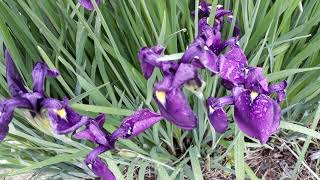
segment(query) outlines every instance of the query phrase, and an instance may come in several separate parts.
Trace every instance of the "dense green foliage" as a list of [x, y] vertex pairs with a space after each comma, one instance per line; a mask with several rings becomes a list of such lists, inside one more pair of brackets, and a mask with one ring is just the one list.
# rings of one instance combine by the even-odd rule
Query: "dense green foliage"
[[[58, 98], [69, 97], [73, 106], [77, 111], [90, 115], [95, 115], [101, 112], [109, 115], [105, 127], [112, 132], [119, 124], [123, 117], [129, 115], [139, 107], [148, 107], [157, 111], [152, 95], [153, 83], [162, 76], [157, 70], [147, 82], [143, 77], [137, 57], [137, 53], [142, 46], [151, 46], [161, 43], [167, 47], [166, 54], [182, 53], [195, 36], [195, 20], [190, 16], [196, 2], [187, 0], [106, 0], [94, 11], [87, 11], [71, 0], [0, 0], [0, 46], [4, 45], [10, 49], [14, 60], [26, 83], [31, 87], [31, 70], [36, 60], [42, 59], [52, 68], [57, 68], [62, 75], [47, 82], [46, 89], [49, 96]], [[320, 1], [312, 0], [221, 0], [217, 2], [224, 5], [226, 9], [232, 9], [241, 29], [242, 37], [239, 44], [245, 51], [251, 65], [256, 65], [264, 68], [264, 72], [272, 83], [285, 79], [288, 81], [287, 99], [283, 105], [283, 119], [281, 125], [282, 136], [276, 135], [266, 147], [273, 146], [274, 139], [294, 140], [301, 137], [307, 138], [303, 147], [295, 146], [299, 159], [296, 165], [296, 173], [304, 159], [304, 154], [313, 138], [320, 140], [318, 122], [320, 114], [316, 112], [320, 98], [320, 56], [319, 52], [320, 36], [319, 32], [320, 10]], [[117, 149], [102, 156], [119, 179], [131, 179], [135, 176], [144, 177], [145, 170], [152, 168], [159, 179], [181, 179], [185, 176], [202, 180], [201, 168], [206, 167], [221, 169], [242, 179], [246, 176], [256, 178], [249, 166], [245, 164], [244, 156], [248, 148], [262, 148], [258, 141], [245, 138], [232, 123], [229, 131], [222, 135], [216, 134], [209, 124], [201, 102], [189, 92], [185, 91], [199, 119], [199, 128], [190, 132], [185, 132], [165, 121], [159, 123], [142, 135], [132, 140], [123, 140], [117, 143]], [[82, 163], [83, 159], [92, 146], [90, 143], [79, 141], [67, 136], [58, 136], [51, 133], [47, 120], [44, 116], [33, 119], [26, 115], [24, 111], [18, 110], [10, 127], [10, 134], [0, 146], [0, 160], [7, 160], [0, 164], [0, 168], [8, 169], [9, 176], [31, 172], [38, 174], [61, 178], [87, 177], [94, 174]], [[219, 79], [206, 72], [201, 72], [207, 84], [204, 96], [223, 96], [226, 92], [219, 84]], [[9, 97], [5, 76], [4, 56], [0, 51], [0, 84], [1, 98]], [[229, 25], [224, 28], [224, 36], [229, 37], [231, 29]], [[229, 159], [228, 166], [223, 165], [225, 156]], [[232, 120], [232, 109], [228, 109], [228, 114]]]

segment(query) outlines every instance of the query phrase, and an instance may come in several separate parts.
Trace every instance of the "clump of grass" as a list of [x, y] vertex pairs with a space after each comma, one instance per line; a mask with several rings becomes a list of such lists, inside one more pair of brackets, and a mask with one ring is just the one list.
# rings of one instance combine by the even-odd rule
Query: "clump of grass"
[[[18, 1], [4, 0], [0, 2], [0, 46], [6, 45], [10, 50], [17, 66], [27, 84], [31, 87], [31, 70], [35, 61], [41, 57], [50, 67], [58, 68], [62, 75], [58, 80], [52, 79], [47, 83], [47, 94], [55, 98], [69, 97], [74, 108], [83, 113], [90, 115], [95, 115], [100, 112], [108, 114], [108, 120], [104, 127], [112, 132], [119, 124], [121, 119], [139, 107], [144, 106], [156, 110], [156, 105], [152, 98], [152, 85], [160, 76], [158, 71], [148, 82], [142, 76], [137, 55], [138, 50], [145, 45], [151, 46], [160, 43], [166, 44], [166, 54], [174, 54], [184, 52], [186, 47], [195, 37], [195, 21], [190, 15], [196, 5], [193, 1], [166, 0], [162, 1], [142, 0], [116, 0], [104, 1], [96, 11], [86, 11], [73, 0]], [[320, 82], [319, 43], [320, 2], [312, 0], [274, 1], [251, 0], [245, 1], [220, 0], [215, 2], [238, 13], [236, 17], [241, 28], [240, 46], [244, 49], [251, 65], [262, 66], [269, 80], [274, 82], [286, 79], [289, 83], [286, 101], [283, 105], [283, 116], [280, 133], [266, 145], [262, 147], [259, 143], [236, 132], [234, 123], [225, 134], [216, 134], [209, 125], [200, 101], [195, 98], [188, 97], [199, 118], [199, 128], [190, 132], [185, 132], [166, 122], [158, 124], [142, 135], [130, 141], [122, 140], [117, 145], [117, 150], [102, 156], [119, 179], [144, 178], [147, 171], [152, 170], [153, 175], [160, 179], [176, 179], [183, 178], [198, 179], [211, 178], [207, 175], [218, 176], [216, 172], [223, 172], [220, 176], [257, 179], [258, 174], [245, 157], [263, 148], [279, 148], [276, 138], [291, 149], [290, 154], [295, 153], [297, 160], [292, 168], [292, 176], [296, 178], [307, 165], [313, 172], [311, 178], [318, 178], [319, 170], [313, 166], [309, 167], [305, 154], [320, 150], [314, 142], [320, 139], [320, 134], [318, 130]], [[46, 133], [29, 119], [25, 117], [23, 111], [17, 111], [9, 135], [0, 146], [0, 168], [7, 170], [1, 176], [8, 176], [31, 173], [49, 178], [87, 178], [93, 175], [81, 161], [94, 145], [73, 139], [68, 136], [59, 136]], [[218, 79], [204, 72], [203, 76], [208, 85], [203, 95], [223, 96], [226, 92], [219, 85]], [[1, 50], [0, 79], [0, 91], [2, 97], [9, 97], [6, 81], [3, 54]], [[231, 28], [227, 25], [224, 29], [224, 37], [229, 36]], [[232, 109], [227, 112], [232, 118]], [[316, 164], [320, 161], [318, 157]]]

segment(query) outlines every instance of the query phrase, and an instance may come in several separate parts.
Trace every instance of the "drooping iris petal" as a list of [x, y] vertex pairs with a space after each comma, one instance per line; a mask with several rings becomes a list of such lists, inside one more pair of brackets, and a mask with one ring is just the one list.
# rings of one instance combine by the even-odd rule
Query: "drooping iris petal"
[[138, 54], [138, 57], [141, 63], [141, 67], [143, 72], [144, 77], [147, 79], [149, 79], [152, 74], [155, 67], [156, 66], [158, 65], [157, 60], [160, 56], [163, 53], [164, 49], [162, 46], [158, 45], [159, 46], [151, 47], [153, 48], [145, 47], [141, 48]]
[[278, 129], [281, 113], [279, 105], [272, 99], [268, 95], [262, 94], [239, 87], [235, 87], [232, 92], [234, 99], [235, 108], [234, 113], [235, 121], [240, 129], [245, 133], [251, 137], [259, 139], [262, 144], [265, 144], [270, 136]]
[[[79, 3], [85, 8], [89, 10], [93, 10], [94, 8], [93, 4], [92, 4], [91, 0], [79, 0]], [[95, 0], [98, 6], [100, 4], [101, 0]]]
[[45, 85], [46, 76], [48, 76], [55, 77], [59, 75], [59, 72], [56, 70], [52, 70], [48, 69], [48, 67], [45, 63], [38, 61], [35, 65], [33, 71], [32, 70], [33, 86], [33, 91], [36, 92], [40, 93], [44, 95], [45, 93], [44, 87]]
[[17, 71], [14, 64], [8, 49], [5, 50], [6, 69], [6, 75], [8, 86], [8, 88], [12, 96], [15, 97], [23, 93], [24, 93], [28, 92], [23, 83], [20, 75]]
[[0, 104], [0, 142], [4, 139], [7, 134], [9, 130], [9, 126], [8, 126], [11, 121], [13, 117], [13, 113], [15, 108], [22, 108], [31, 109], [31, 105], [29, 101], [27, 99], [19, 97], [14, 97], [14, 98], [2, 101]]
[[163, 81], [155, 85], [155, 94], [154, 94], [156, 102], [162, 115], [168, 120], [181, 128], [186, 130], [190, 130], [196, 127], [197, 127], [198, 123], [197, 117], [196, 117], [191, 108], [186, 98], [181, 89], [182, 88], [172, 88], [171, 86], [173, 77], [166, 77], [165, 76]]
[[118, 129], [111, 135], [112, 137], [111, 139], [125, 138], [128, 139], [138, 136], [138, 135], [146, 130], [158, 122], [163, 118], [160, 114], [153, 112], [148, 109], [142, 109], [137, 111], [132, 115], [127, 117], [122, 121], [122, 122]]
[[104, 146], [108, 146], [112, 147], [114, 143], [114, 141], [111, 141], [109, 137], [109, 133], [103, 128], [103, 125], [105, 121], [105, 114], [100, 114], [94, 119], [89, 118], [90, 120], [90, 121], [86, 126], [86, 127], [83, 131], [77, 132], [74, 136], [75, 138], [80, 139], [84, 139], [89, 140], [93, 142]]
[[223, 106], [218, 103], [216, 98], [214, 98], [210, 97], [207, 101], [208, 114], [209, 120], [212, 125], [216, 131], [220, 133], [224, 133], [228, 128], [228, 118], [226, 113], [223, 109]]
[[101, 146], [96, 147], [93, 151], [91, 151], [85, 160], [86, 165], [94, 172], [94, 174], [100, 177], [104, 180], [116, 180], [115, 176], [114, 175], [105, 163], [99, 157], [99, 155], [105, 152], [110, 149], [110, 147], [99, 145]]
[[68, 104], [67, 100], [65, 99], [63, 103], [62, 101], [60, 106], [57, 106], [56, 101], [54, 100], [53, 99], [50, 103], [50, 99], [46, 101], [47, 106], [51, 105], [52, 106], [56, 106], [52, 108], [48, 108], [48, 116], [51, 122], [52, 127], [56, 134], [67, 134], [76, 130], [80, 127], [88, 123], [89, 119], [88, 117], [84, 116], [80, 116], [80, 114], [76, 113]]
[[268, 82], [267, 78], [263, 75], [263, 71], [262, 68], [256, 67], [254, 68], [248, 68], [246, 75], [247, 76], [244, 85], [246, 89], [250, 89], [251, 91], [255, 91], [260, 93], [264, 93], [268, 92]]

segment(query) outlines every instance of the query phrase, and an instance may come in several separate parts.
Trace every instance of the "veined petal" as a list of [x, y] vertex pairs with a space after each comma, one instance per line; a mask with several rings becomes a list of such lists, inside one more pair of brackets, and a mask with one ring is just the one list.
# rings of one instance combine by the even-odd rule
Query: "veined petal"
[[267, 78], [263, 75], [263, 71], [262, 68], [256, 67], [252, 68], [248, 68], [247, 70], [245, 83], [244, 85], [246, 89], [250, 89], [251, 91], [255, 91], [261, 93], [266, 93], [269, 91], [268, 88], [268, 82]]
[[180, 88], [184, 84], [189, 81], [196, 78], [197, 76], [197, 69], [191, 64], [189, 64], [181, 63], [178, 68], [177, 72], [176, 72], [172, 83], [172, 87], [175, 88]]
[[251, 137], [259, 139], [262, 144], [266, 143], [268, 139], [276, 130], [278, 128], [281, 114], [280, 106], [272, 99], [268, 96], [264, 94], [260, 94], [256, 92], [244, 89], [239, 87], [235, 87], [232, 92], [234, 97], [235, 107], [234, 115], [235, 117], [235, 121], [240, 129], [245, 133]]
[[[85, 8], [89, 10], [93, 10], [94, 8], [93, 4], [92, 4], [91, 0], [79, 0], [79, 3]], [[98, 6], [101, 2], [101, 0], [95, 0]]]
[[199, 37], [195, 39], [194, 42], [189, 45], [186, 50], [182, 57], [180, 62], [183, 63], [190, 63], [193, 59], [194, 58], [199, 57], [201, 55], [205, 45], [205, 41], [200, 37]]
[[110, 139], [109, 134], [103, 127], [103, 125], [105, 121], [105, 114], [100, 114], [94, 119], [90, 118], [90, 121], [86, 124], [86, 128], [83, 131], [75, 133], [74, 137], [78, 139], [86, 139], [91, 141], [100, 145], [112, 147], [115, 141], [111, 140]]
[[190, 130], [198, 126], [198, 121], [187, 100], [180, 88], [174, 88], [168, 91], [163, 91], [160, 89], [156, 89], [155, 94], [155, 99], [158, 105], [160, 111], [163, 116], [168, 120], [179, 127], [186, 130]]
[[122, 122], [119, 128], [111, 135], [112, 139], [116, 139], [119, 137], [129, 139], [137, 136], [158, 122], [163, 118], [160, 114], [153, 112], [148, 109], [142, 109], [137, 111], [132, 115], [130, 116], [125, 118]]
[[157, 60], [163, 52], [164, 50], [165, 49], [161, 46], [159, 45], [154, 47], [148, 48], [150, 47], [145, 47], [141, 48], [138, 54], [138, 57], [141, 63], [141, 68], [143, 72], [144, 77], [148, 80], [151, 76], [156, 65], [157, 67], [158, 65]]
[[14, 110], [16, 108], [22, 108], [31, 109], [31, 105], [29, 101], [27, 99], [19, 97], [16, 97], [14, 98], [2, 101], [0, 104], [0, 142], [4, 139], [7, 134], [9, 130], [9, 126], [8, 126], [12, 119]]
[[199, 58], [199, 62], [207, 69], [211, 72], [214, 73], [218, 73], [219, 71], [219, 58], [211, 51], [207, 50], [206, 49]]
[[57, 70], [49, 70], [47, 65], [44, 63], [40, 61], [38, 61], [35, 65], [33, 71], [32, 70], [33, 86], [33, 91], [36, 92], [40, 93], [44, 95], [45, 93], [44, 87], [45, 85], [46, 76], [51, 76], [55, 77], [60, 74], [59, 73]]
[[12, 96], [15, 97], [23, 93], [27, 93], [28, 92], [23, 83], [20, 74], [18, 73], [14, 64], [11, 56], [7, 48], [5, 51], [6, 69], [6, 75], [8, 86], [8, 88]]
[[100, 145], [92, 151], [91, 151], [85, 160], [86, 165], [94, 172], [94, 174], [100, 177], [104, 180], [116, 180], [115, 176], [114, 175], [108, 167], [99, 157], [99, 155], [105, 152], [111, 148], [109, 147]]
[[[65, 101], [61, 102], [60, 106], [54, 103], [58, 103], [55, 101], [48, 101], [47, 99], [47, 104], [48, 106], [52, 106], [54, 108], [48, 108], [48, 115], [52, 125], [53, 130], [58, 134], [67, 134], [72, 132], [76, 130], [83, 125], [87, 124], [90, 119], [88, 117], [84, 116], [79, 116], [81, 115], [77, 113], [67, 104], [69, 103]], [[52, 104], [49, 103], [51, 102]]]
[[222, 55], [219, 58], [220, 65], [219, 70], [219, 74], [222, 79], [226, 80], [235, 85], [242, 84], [245, 82], [245, 68], [246, 68], [245, 64], [241, 63], [242, 62], [235, 61], [231, 59], [228, 59]]

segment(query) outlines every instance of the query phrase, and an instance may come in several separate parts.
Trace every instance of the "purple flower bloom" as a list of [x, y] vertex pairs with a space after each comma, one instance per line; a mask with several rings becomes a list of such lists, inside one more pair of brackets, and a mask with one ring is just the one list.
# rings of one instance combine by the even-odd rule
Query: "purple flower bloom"
[[132, 115], [130, 116], [125, 118], [122, 122], [120, 126], [116, 131], [112, 133], [112, 138], [110, 139], [116, 139], [121, 138], [130, 139], [137, 136], [144, 131], [152, 126], [159, 121], [164, 118], [159, 114], [152, 112], [148, 109], [142, 109], [137, 111]]
[[259, 139], [262, 144], [266, 143], [269, 137], [278, 130], [281, 114], [281, 109], [278, 103], [272, 99], [267, 95], [252, 91], [239, 87], [235, 87], [232, 92], [234, 100], [235, 109], [234, 113], [235, 121], [240, 129], [248, 135], [255, 138]]
[[[94, 8], [93, 4], [92, 4], [91, 0], [78, 0], [81, 5], [85, 8], [89, 10], [93, 10]], [[95, 0], [98, 6], [101, 2], [101, 0]]]
[[210, 98], [207, 100], [208, 112], [210, 122], [213, 126], [217, 132], [222, 133], [226, 131], [228, 127], [227, 116], [226, 112], [223, 109], [224, 106], [229, 105], [234, 105], [234, 119], [240, 130], [247, 134], [247, 135], [251, 137], [256, 138], [263, 144], [265, 144], [271, 135], [277, 131], [280, 123], [281, 111], [280, 105], [266, 94], [260, 93], [246, 89], [242, 87], [234, 87], [232, 91], [232, 96], [223, 97], [221, 98]]
[[12, 59], [8, 50], [5, 51], [6, 68], [6, 72], [8, 87], [11, 94], [12, 94], [13, 98], [5, 100], [1, 102], [0, 121], [1, 126], [0, 133], [0, 141], [4, 139], [4, 138], [8, 132], [8, 126], [12, 119], [13, 113], [15, 108], [22, 108], [30, 110], [31, 115], [35, 116], [37, 112], [40, 113], [43, 108], [42, 104], [45, 99], [48, 104], [53, 100], [47, 99], [44, 91], [45, 77], [48, 76], [54, 77], [60, 74], [57, 71], [48, 69], [46, 65], [41, 62], [36, 63], [32, 73], [33, 81], [33, 92], [28, 92], [22, 81], [21, 76], [17, 72]]
[[193, 112], [180, 86], [185, 82], [196, 77], [191, 77], [190, 74], [185, 72], [190, 72], [190, 70], [185, 71], [181, 69], [186, 69], [191, 68], [186, 64], [180, 65], [178, 70], [179, 74], [165, 76], [163, 80], [155, 85], [155, 92], [154, 96], [157, 104], [162, 115], [168, 120], [174, 124], [186, 130], [190, 130], [197, 127], [198, 122], [197, 118]]
[[164, 117], [147, 109], [143, 109], [137, 111], [132, 115], [124, 119], [121, 124], [119, 128], [110, 135], [103, 127], [105, 120], [105, 115], [101, 114], [94, 119], [88, 118], [89, 120], [84, 130], [76, 133], [74, 137], [78, 139], [85, 139], [97, 144], [99, 145], [94, 150], [90, 152], [85, 161], [87, 165], [96, 175], [105, 179], [115, 179], [113, 174], [108, 167], [98, 156], [103, 153], [113, 148], [115, 143], [118, 138], [122, 138], [129, 139], [134, 137], [138, 135], [146, 130], [159, 121]]

